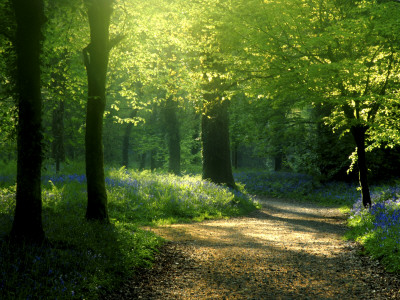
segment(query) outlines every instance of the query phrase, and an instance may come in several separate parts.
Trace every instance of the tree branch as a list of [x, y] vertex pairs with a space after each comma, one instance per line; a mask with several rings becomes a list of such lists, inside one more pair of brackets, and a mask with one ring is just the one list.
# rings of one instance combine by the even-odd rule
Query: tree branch
[[109, 51], [118, 44], [125, 38], [125, 35], [121, 34], [119, 34], [117, 35], [109, 41]]
[[368, 72], [366, 83], [365, 89], [363, 94], [365, 95], [369, 92], [370, 82], [370, 76], [371, 76], [370, 72], [373, 65], [373, 61], [374, 61], [378, 53], [382, 47], [382, 46], [376, 50], [371, 59], [370, 62], [366, 63], [368, 64], [368, 69], [367, 74]]
[[[383, 96], [386, 94], [386, 90], [392, 70], [393, 66], [394, 58], [394, 51], [393, 48], [389, 59], [387, 75], [384, 83], [379, 93], [379, 95]], [[381, 105], [378, 100], [372, 107], [370, 111], [368, 113], [367, 119], [373, 121]]]

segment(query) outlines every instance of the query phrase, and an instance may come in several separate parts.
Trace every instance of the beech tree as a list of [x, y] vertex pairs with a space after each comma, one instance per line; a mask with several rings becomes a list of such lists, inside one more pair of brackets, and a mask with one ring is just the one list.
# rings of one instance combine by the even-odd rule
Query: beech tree
[[[371, 206], [369, 192], [365, 154], [365, 147], [376, 142], [371, 138], [376, 130], [385, 122], [384, 112], [388, 111], [395, 93], [395, 88], [398, 83], [398, 33], [399, 24], [397, 15], [398, 7], [395, 3], [375, 1], [313, 1], [297, 0], [276, 2], [246, 1], [238, 1], [230, 11], [231, 15], [240, 25], [234, 30], [243, 37], [241, 55], [248, 56], [250, 80], [247, 85], [252, 95], [265, 99], [264, 95], [276, 102], [289, 97], [296, 100], [295, 104], [322, 105], [326, 102], [332, 109], [330, 115], [323, 120], [333, 128], [352, 135], [356, 146], [355, 157], [357, 162], [364, 206]], [[256, 88], [256, 83], [264, 88]]]
[[41, 29], [45, 21], [43, 0], [13, 0], [17, 28], [15, 45], [17, 57], [17, 75], [18, 109], [17, 146], [18, 151], [17, 160], [17, 183], [15, 215], [11, 232], [11, 239], [18, 242], [42, 243], [45, 238], [42, 223], [41, 180], [42, 150], [42, 105], [40, 75], [40, 56], [43, 37]]
[[198, 44], [197, 50], [199, 59], [196, 69], [201, 79], [199, 87], [202, 94], [201, 113], [202, 113], [201, 122], [202, 162], [202, 177], [215, 183], [235, 187], [235, 182], [233, 178], [231, 156], [229, 126], [229, 105], [232, 94], [231, 90], [236, 84], [235, 79], [232, 75], [232, 69], [230, 68], [232, 64], [231, 58], [234, 51], [233, 44], [227, 37], [230, 37], [229, 28], [229, 23], [224, 23], [227, 17], [224, 11], [220, 6], [221, 3], [202, 1], [201, 6], [196, 6], [195, 12], [195, 16], [196, 21], [192, 29], [194, 38]]
[[228, 112], [229, 100], [221, 101], [221, 95], [215, 92], [205, 93], [203, 98], [207, 101], [204, 105], [204, 110], [202, 116], [201, 124], [202, 134], [201, 132], [202, 148], [203, 170], [202, 177], [218, 184], [225, 184], [231, 187], [235, 187], [235, 182], [233, 176], [230, 150], [229, 127], [229, 117]]
[[110, 41], [109, 36], [109, 29], [111, 16], [113, 9], [113, 0], [85, 0], [90, 28], [90, 44], [83, 51], [84, 61], [87, 73], [88, 83], [88, 96], [86, 122], [85, 147], [86, 170], [88, 201], [86, 213], [86, 219], [91, 220], [96, 220], [104, 222], [109, 222], [107, 207], [107, 196], [105, 184], [103, 139], [102, 138], [103, 118], [106, 102], [106, 82], [109, 54], [112, 47], [118, 42], [120, 38]]
[[[204, 100], [201, 123], [202, 158], [203, 174], [203, 179], [207, 179], [218, 184], [225, 184], [231, 187], [235, 187], [235, 182], [233, 176], [232, 169], [230, 145], [229, 124], [229, 101], [226, 97], [225, 93], [227, 88], [226, 83], [221, 74], [213, 73], [212, 78], [207, 78], [207, 72], [205, 75], [205, 83], [203, 87], [204, 92], [203, 96]], [[218, 71], [219, 68], [213, 61], [212, 68], [206, 71], [214, 70]]]

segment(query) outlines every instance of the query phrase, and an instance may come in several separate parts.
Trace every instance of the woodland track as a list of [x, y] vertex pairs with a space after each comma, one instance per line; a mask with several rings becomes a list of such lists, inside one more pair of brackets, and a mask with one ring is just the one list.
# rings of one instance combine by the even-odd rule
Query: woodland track
[[318, 207], [314, 204], [298, 202], [292, 200], [259, 198], [263, 208], [247, 216], [225, 220], [215, 220], [198, 223], [169, 225], [150, 229], [169, 241], [160, 250], [152, 269], [139, 271], [137, 276], [127, 281], [119, 290], [104, 299], [400, 299], [400, 276], [386, 272], [380, 264], [366, 256], [360, 255], [361, 247], [352, 242], [344, 241], [343, 236], [346, 230], [345, 222], [346, 218], [337, 208]]

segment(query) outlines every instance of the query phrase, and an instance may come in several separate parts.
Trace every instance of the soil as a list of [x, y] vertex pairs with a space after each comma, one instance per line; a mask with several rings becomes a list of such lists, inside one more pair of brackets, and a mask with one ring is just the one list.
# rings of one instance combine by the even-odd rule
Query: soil
[[291, 200], [260, 198], [263, 208], [244, 217], [225, 220], [207, 221], [199, 223], [164, 226], [150, 229], [169, 241], [160, 250], [152, 269], [142, 270], [117, 291], [105, 297], [105, 299], [400, 299], [400, 275], [387, 273], [379, 263], [366, 256], [361, 255], [361, 247], [353, 242], [342, 240], [346, 229], [345, 222], [346, 218], [338, 209], [317, 207], [313, 204], [301, 203]]

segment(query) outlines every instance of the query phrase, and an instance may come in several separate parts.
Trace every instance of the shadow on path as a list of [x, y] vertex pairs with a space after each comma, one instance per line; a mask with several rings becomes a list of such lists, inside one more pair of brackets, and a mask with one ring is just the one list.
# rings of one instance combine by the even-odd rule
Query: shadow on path
[[272, 199], [264, 202], [264, 208], [251, 214], [247, 217], [190, 224], [180, 224], [152, 229], [158, 234], [171, 241], [160, 254], [154, 268], [148, 272], [144, 281], [135, 281], [137, 295], [145, 295], [150, 299], [386, 299], [394, 294], [386, 290], [389, 283], [395, 286], [400, 286], [398, 279], [379, 276], [385, 272], [372, 262], [356, 255], [357, 249], [353, 244], [344, 242], [341, 238], [345, 231], [344, 218], [337, 209], [313, 207], [290, 201]]

